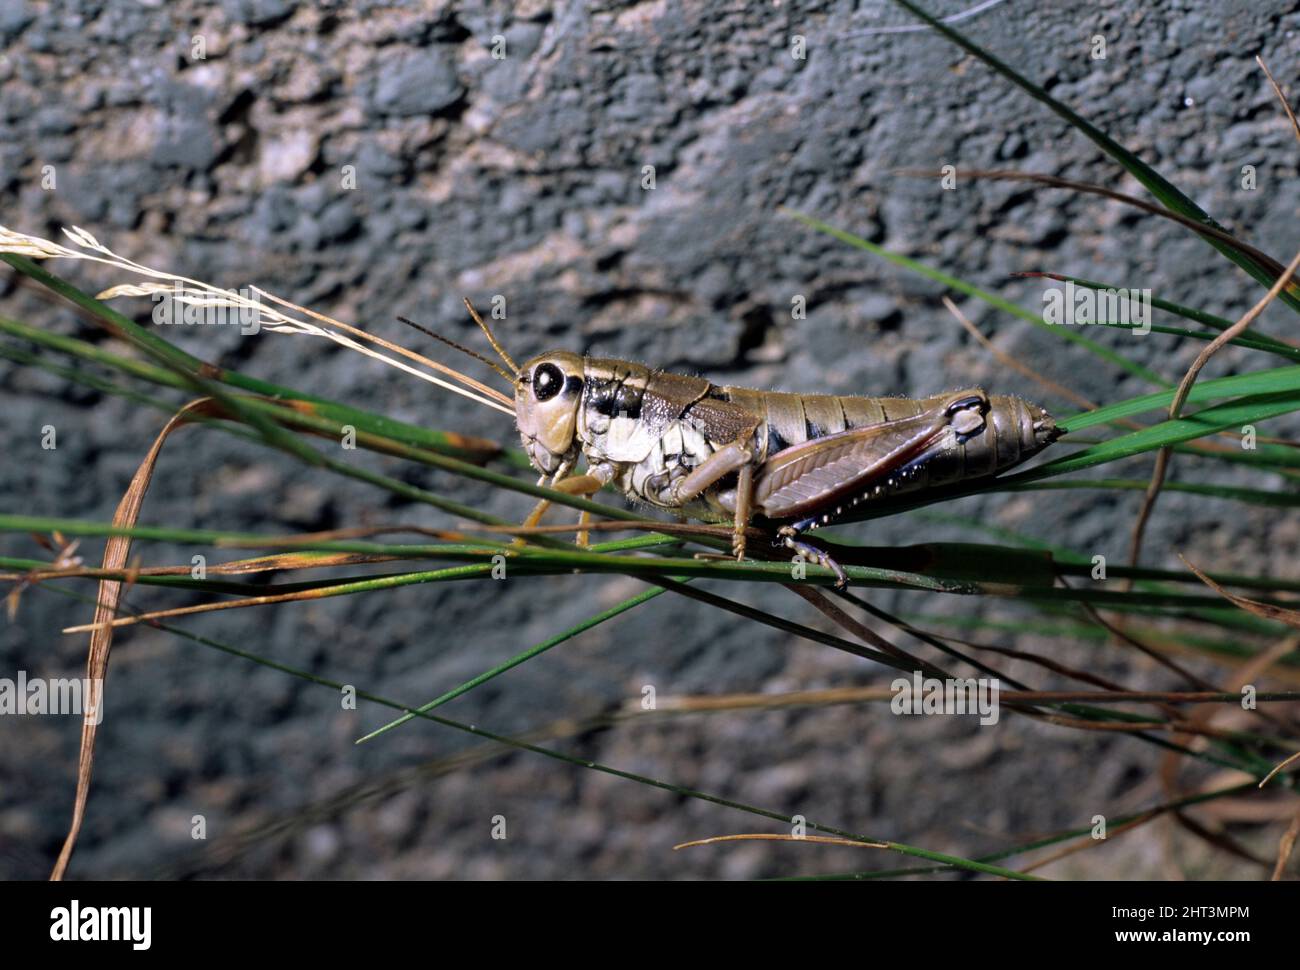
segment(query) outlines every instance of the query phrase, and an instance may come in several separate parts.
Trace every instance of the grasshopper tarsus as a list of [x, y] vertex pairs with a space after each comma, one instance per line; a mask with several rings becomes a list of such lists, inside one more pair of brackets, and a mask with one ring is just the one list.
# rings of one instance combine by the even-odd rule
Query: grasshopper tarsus
[[747, 545], [746, 538], [743, 532], [733, 534], [732, 547], [732, 555], [738, 561], [743, 561], [746, 557], [746, 549]]
[[849, 584], [849, 577], [840, 564], [827, 552], [799, 538], [800, 532], [797, 526], [783, 526], [778, 530], [779, 544], [792, 551], [806, 560], [830, 569], [837, 577], [835, 585], [836, 590], [845, 590]]

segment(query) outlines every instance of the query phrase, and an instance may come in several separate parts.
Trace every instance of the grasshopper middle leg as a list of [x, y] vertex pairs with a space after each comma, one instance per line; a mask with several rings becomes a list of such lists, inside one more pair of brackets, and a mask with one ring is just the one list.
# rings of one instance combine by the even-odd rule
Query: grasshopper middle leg
[[677, 483], [673, 490], [673, 498], [680, 505], [687, 503], [732, 472], [737, 473], [732, 552], [737, 559], [744, 559], [746, 544], [746, 533], [752, 513], [753, 471], [753, 452], [736, 441], [713, 453]]

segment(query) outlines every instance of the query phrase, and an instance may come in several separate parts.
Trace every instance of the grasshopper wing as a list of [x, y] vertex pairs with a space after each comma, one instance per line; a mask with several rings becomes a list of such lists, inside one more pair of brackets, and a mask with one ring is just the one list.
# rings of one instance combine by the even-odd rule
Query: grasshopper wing
[[757, 471], [754, 492], [754, 509], [771, 519], [790, 519], [812, 515], [865, 491], [870, 484], [894, 475], [935, 448], [959, 442], [982, 429], [990, 404], [982, 389], [955, 393], [939, 404], [916, 415], [839, 432], [786, 448], [768, 459]]

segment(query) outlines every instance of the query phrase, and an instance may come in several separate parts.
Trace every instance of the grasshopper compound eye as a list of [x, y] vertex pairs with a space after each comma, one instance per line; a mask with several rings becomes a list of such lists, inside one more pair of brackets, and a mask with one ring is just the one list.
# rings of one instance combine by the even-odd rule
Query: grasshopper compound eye
[[543, 363], [534, 372], [532, 382], [534, 396], [536, 400], [544, 402], [554, 397], [564, 387], [564, 376], [558, 367], [551, 363]]

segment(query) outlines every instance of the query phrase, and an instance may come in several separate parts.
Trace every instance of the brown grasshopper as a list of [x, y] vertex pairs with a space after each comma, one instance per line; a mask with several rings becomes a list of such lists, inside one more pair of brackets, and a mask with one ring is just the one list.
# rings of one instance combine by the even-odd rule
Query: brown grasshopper
[[[919, 399], [787, 393], [716, 385], [704, 378], [670, 373], [619, 359], [588, 357], [565, 351], [544, 352], [518, 367], [500, 345], [472, 306], [471, 312], [510, 371], [492, 365], [513, 384], [516, 424], [531, 462], [552, 486], [571, 494], [588, 495], [611, 483], [632, 500], [694, 518], [733, 521], [733, 554], [743, 559], [750, 520], [757, 515], [776, 525], [781, 544], [808, 560], [830, 567], [845, 586], [847, 575], [826, 553], [799, 539], [803, 533], [834, 522], [862, 502], [998, 474], [1030, 458], [1062, 434], [1045, 409], [1014, 396], [989, 395], [978, 386]], [[572, 474], [580, 457], [589, 465], [585, 475]], [[534, 524], [546, 507], [542, 504], [526, 524]]]

